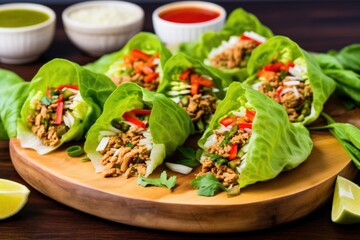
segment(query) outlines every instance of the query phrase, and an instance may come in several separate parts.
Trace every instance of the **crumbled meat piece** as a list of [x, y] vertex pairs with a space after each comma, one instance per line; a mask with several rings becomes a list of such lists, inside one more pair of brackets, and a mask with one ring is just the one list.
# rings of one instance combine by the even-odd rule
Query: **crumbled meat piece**
[[[120, 132], [115, 136], [111, 136], [109, 141], [105, 149], [99, 153], [103, 155], [101, 159], [101, 164], [105, 166], [102, 172], [105, 177], [114, 177], [124, 174], [127, 178], [133, 176], [140, 174], [144, 175], [146, 171], [146, 163], [144, 163], [150, 159], [150, 150], [147, 149], [146, 146], [139, 144], [140, 140], [145, 137], [138, 131], [140, 129], [138, 127], [134, 127], [125, 132]], [[114, 149], [118, 149], [116, 156]]]
[[[295, 122], [299, 116], [303, 114], [304, 107], [308, 109], [305, 109], [309, 112], [310, 106], [305, 104], [307, 102], [311, 102], [313, 94], [310, 85], [305, 85], [302, 81], [299, 85], [289, 86], [285, 86], [284, 82], [288, 80], [288, 76], [284, 77], [284, 79], [281, 79], [281, 72], [271, 72], [263, 81], [258, 90], [266, 95], [270, 97], [284, 106], [288, 114], [289, 119], [291, 122]], [[287, 87], [290, 88], [296, 87], [298, 93], [298, 97], [293, 91], [289, 91], [282, 93]]]
[[215, 176], [219, 181], [221, 183], [226, 187], [237, 184], [237, 180], [239, 176], [234, 170], [223, 164], [216, 164], [208, 158], [204, 158], [200, 172], [196, 174], [196, 178], [198, 176], [202, 176], [208, 173], [214, 174]]
[[191, 96], [187, 96], [189, 101], [187, 102], [189, 102], [187, 106], [183, 106], [181, 102], [180, 101], [179, 105], [184, 108], [187, 113], [188, 113], [192, 120], [194, 122], [198, 121], [201, 117], [205, 116], [209, 116], [213, 114], [215, 111], [217, 106], [215, 97], [208, 94], [205, 98], [201, 93]]
[[240, 37], [238, 43], [231, 47], [226, 49], [220, 53], [209, 59], [210, 63], [210, 65], [218, 68], [225, 69], [231, 69], [245, 67], [247, 63], [247, 58], [256, 47], [257, 45], [254, 41], [248, 40], [240, 40]]
[[54, 124], [55, 120], [58, 99], [54, 99], [49, 106], [44, 105], [44, 104], [37, 100], [35, 102], [35, 113], [27, 116], [27, 126], [31, 129], [32, 133], [36, 135], [44, 145], [49, 146], [55, 146], [59, 144], [62, 136], [69, 129], [63, 122], [60, 124]]

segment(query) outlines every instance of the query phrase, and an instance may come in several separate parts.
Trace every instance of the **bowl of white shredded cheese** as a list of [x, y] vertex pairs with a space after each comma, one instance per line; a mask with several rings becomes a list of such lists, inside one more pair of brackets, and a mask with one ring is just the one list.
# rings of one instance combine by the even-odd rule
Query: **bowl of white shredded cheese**
[[88, 54], [96, 57], [101, 55], [119, 50], [130, 38], [142, 30], [144, 19], [144, 10], [139, 6], [130, 2], [118, 1], [88, 1], [75, 4], [70, 6], [63, 11], [62, 16], [65, 32], [72, 43], [77, 47]]

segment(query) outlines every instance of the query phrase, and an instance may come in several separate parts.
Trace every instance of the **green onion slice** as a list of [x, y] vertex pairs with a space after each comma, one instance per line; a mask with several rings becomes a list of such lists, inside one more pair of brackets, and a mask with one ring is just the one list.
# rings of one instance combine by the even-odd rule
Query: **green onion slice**
[[83, 154], [84, 152], [84, 151], [81, 146], [75, 145], [73, 146], [72, 146], [66, 149], [67, 154], [71, 157], [77, 157]]

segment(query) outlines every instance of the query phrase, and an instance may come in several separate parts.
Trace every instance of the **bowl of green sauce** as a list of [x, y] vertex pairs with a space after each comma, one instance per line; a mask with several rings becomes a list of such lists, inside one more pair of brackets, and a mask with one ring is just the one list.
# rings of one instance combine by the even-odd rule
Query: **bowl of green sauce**
[[50, 8], [44, 5], [32, 3], [11, 3], [0, 5], [0, 62], [8, 64], [22, 64], [34, 61], [43, 53], [48, 49], [51, 44], [54, 37], [55, 30], [56, 16], [55, 12]]

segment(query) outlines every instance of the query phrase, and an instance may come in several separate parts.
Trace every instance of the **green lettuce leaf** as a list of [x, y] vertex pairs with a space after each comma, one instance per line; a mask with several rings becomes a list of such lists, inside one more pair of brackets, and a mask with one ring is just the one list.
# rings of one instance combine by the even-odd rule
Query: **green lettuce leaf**
[[249, 146], [245, 162], [240, 168], [240, 176], [238, 180], [240, 188], [261, 181], [265, 181], [274, 178], [283, 171], [293, 169], [306, 160], [312, 150], [313, 144], [308, 131], [301, 123], [292, 123], [288, 120], [286, 111], [283, 107], [268, 97], [245, 85], [234, 81], [230, 86], [224, 99], [219, 105], [209, 127], [198, 141], [198, 145], [206, 152], [208, 150], [204, 145], [209, 136], [213, 133], [213, 130], [220, 127], [219, 121], [230, 112], [238, 110], [243, 105], [238, 99], [244, 97], [256, 111], [256, 114], [253, 122], [252, 131], [252, 136], [250, 137]]
[[24, 81], [21, 77], [14, 73], [10, 71], [4, 69], [0, 69], [0, 87], [1, 85], [0, 94], [0, 110], [1, 108], [0, 117], [0, 140], [7, 140], [10, 138], [16, 137], [16, 125], [17, 119], [20, 115], [20, 112], [22, 105], [26, 99], [29, 85], [29, 82]]
[[326, 54], [323, 53], [314, 55], [321, 68], [326, 75], [333, 79], [336, 83], [336, 89], [339, 94], [342, 98], [343, 105], [347, 108], [352, 108], [360, 105], [360, 95], [358, 94], [360, 90], [360, 60], [359, 62], [360, 54], [360, 44], [355, 44], [347, 46], [338, 52], [333, 50]]
[[[179, 49], [180, 52], [183, 52], [190, 56], [203, 61], [207, 58], [212, 49], [216, 48], [221, 45], [222, 41], [227, 41], [232, 36], [239, 36], [246, 31], [252, 31], [258, 34], [268, 38], [274, 36], [271, 30], [260, 22], [256, 16], [248, 12], [241, 8], [238, 8], [231, 12], [222, 30], [218, 32], [211, 31], [204, 33], [201, 37], [197, 42], [185, 43], [180, 44]], [[242, 81], [246, 79], [247, 75], [246, 68], [240, 68], [238, 69], [224, 69], [218, 70], [225, 73], [235, 81]]]
[[356, 126], [352, 124], [348, 123], [344, 123], [336, 122], [327, 114], [323, 112], [321, 115], [326, 119], [327, 125], [323, 126], [317, 126], [309, 128], [311, 130], [321, 130], [328, 129], [333, 136], [337, 139], [347, 153], [351, 158], [356, 167], [360, 170], [360, 129]]
[[345, 69], [350, 70], [356, 72], [360, 75], [360, 44], [352, 44], [343, 48], [339, 51], [331, 50], [328, 54], [335, 57], [338, 61], [343, 67]]
[[[103, 75], [94, 73], [85, 69], [73, 62], [63, 59], [54, 59], [43, 65], [39, 70], [30, 83], [29, 89], [29, 93], [23, 105], [20, 113], [20, 117], [17, 122], [17, 136], [21, 143], [21, 147], [35, 149], [40, 154], [45, 154], [61, 146], [64, 142], [68, 142], [72, 140], [78, 140], [84, 137], [90, 127], [101, 114], [103, 105], [110, 94], [115, 88], [115, 84], [110, 79]], [[34, 112], [34, 99], [40, 100], [45, 94], [48, 87], [56, 87], [62, 85], [78, 85], [82, 99], [75, 108], [74, 112], [79, 114], [75, 117], [75, 121], [71, 128], [60, 138], [60, 143], [53, 147], [44, 145], [31, 131], [27, 125], [27, 116]]]
[[271, 38], [266, 42], [262, 44], [254, 50], [249, 60], [247, 69], [249, 74], [249, 77], [245, 83], [251, 86], [258, 81], [259, 81], [256, 75], [264, 66], [275, 59], [281, 61], [293, 61], [296, 59], [302, 59], [306, 65], [307, 71], [307, 76], [313, 91], [313, 100], [311, 106], [311, 111], [310, 115], [306, 116], [302, 122], [305, 125], [309, 124], [317, 119], [322, 111], [324, 104], [332, 93], [334, 92], [336, 85], [332, 79], [323, 73], [319, 65], [313, 56], [312, 56], [289, 38], [282, 36], [276, 36]]
[[177, 147], [182, 145], [193, 130], [193, 126], [190, 118], [183, 109], [182, 109], [173, 101], [162, 94], [149, 91], [133, 83], [124, 83], [118, 87], [109, 97], [105, 103], [103, 112], [90, 129], [87, 136], [84, 147], [85, 151], [91, 160], [97, 172], [101, 171], [103, 167], [100, 162], [102, 155], [96, 151], [99, 141], [98, 137], [101, 130], [108, 130], [111, 125], [111, 119], [120, 118], [124, 113], [137, 108], [143, 108], [144, 104], [151, 106], [152, 110], [149, 120], [149, 126], [154, 145], [150, 155], [150, 160], [147, 164], [147, 168], [145, 177], [152, 173], [154, 169], [162, 163], [165, 158], [173, 154]]
[[130, 39], [124, 47], [120, 51], [108, 54], [103, 56], [99, 59], [92, 63], [90, 63], [84, 66], [85, 68], [97, 73], [106, 74], [112, 64], [119, 61], [122, 61], [122, 56], [129, 53], [133, 49], [138, 49], [151, 54], [159, 53], [160, 59], [159, 69], [160, 73], [160, 79], [162, 76], [162, 68], [165, 64], [168, 59], [171, 55], [171, 53], [156, 35], [152, 33], [144, 32], [140, 32]]

